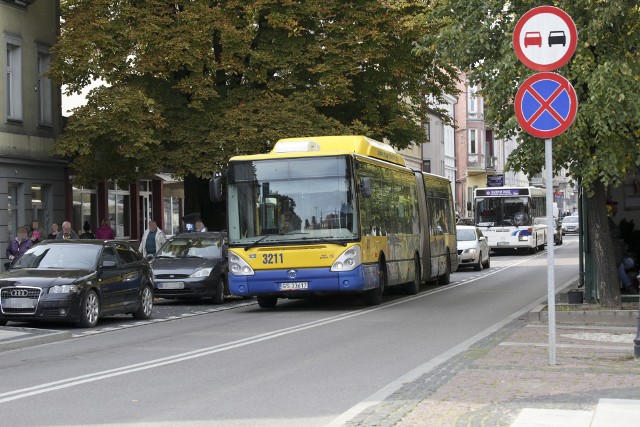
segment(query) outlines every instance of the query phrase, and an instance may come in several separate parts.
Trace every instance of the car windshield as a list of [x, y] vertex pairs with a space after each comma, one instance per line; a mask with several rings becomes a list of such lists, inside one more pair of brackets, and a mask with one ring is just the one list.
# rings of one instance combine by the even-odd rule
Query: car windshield
[[460, 241], [472, 241], [476, 240], [476, 231], [473, 229], [458, 229], [457, 232], [457, 240]]
[[96, 269], [98, 256], [100, 252], [101, 246], [97, 245], [81, 244], [51, 244], [49, 245], [37, 245], [26, 252], [12, 267], [12, 269], [21, 268], [50, 269], [81, 269], [91, 270]]
[[222, 249], [223, 243], [220, 238], [207, 238], [192, 237], [188, 238], [173, 238], [165, 243], [155, 257], [185, 258], [190, 257], [213, 259], [222, 257]]
[[563, 223], [567, 224], [572, 223], [573, 225], [573, 223], [577, 224], [578, 222], [578, 217], [566, 217], [563, 219]]

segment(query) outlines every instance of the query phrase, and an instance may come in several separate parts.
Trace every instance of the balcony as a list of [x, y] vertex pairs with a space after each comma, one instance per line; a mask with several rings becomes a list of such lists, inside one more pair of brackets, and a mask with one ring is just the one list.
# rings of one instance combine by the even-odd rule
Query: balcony
[[486, 156], [482, 154], [468, 154], [467, 170], [469, 175], [476, 175], [484, 173], [488, 171], [495, 171], [497, 163], [497, 157], [493, 156]]

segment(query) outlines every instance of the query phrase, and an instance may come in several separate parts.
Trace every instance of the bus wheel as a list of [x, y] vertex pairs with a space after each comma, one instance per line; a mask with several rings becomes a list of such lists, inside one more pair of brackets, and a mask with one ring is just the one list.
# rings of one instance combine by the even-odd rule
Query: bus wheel
[[415, 270], [415, 276], [414, 281], [407, 283], [404, 290], [407, 295], [414, 295], [418, 293], [421, 280], [421, 270], [419, 257], [416, 255], [414, 260]]
[[438, 279], [438, 284], [441, 286], [448, 285], [450, 282], [451, 267], [450, 260], [450, 255], [448, 250], [447, 249], [446, 256], [446, 264], [445, 273], [441, 276]]
[[258, 305], [262, 308], [273, 308], [276, 306], [278, 297], [257, 296]]
[[379, 270], [378, 274], [379, 280], [378, 286], [374, 289], [367, 291], [365, 295], [365, 301], [366, 305], [381, 305], [386, 282], [386, 270], [384, 261], [381, 261]]

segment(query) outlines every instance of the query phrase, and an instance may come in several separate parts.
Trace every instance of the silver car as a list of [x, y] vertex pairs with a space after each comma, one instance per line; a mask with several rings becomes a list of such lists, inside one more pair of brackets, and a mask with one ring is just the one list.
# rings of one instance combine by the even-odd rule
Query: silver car
[[577, 216], [567, 216], [563, 218], [562, 223], [562, 232], [563, 234], [570, 233], [578, 233], [579, 231], [579, 217]]
[[458, 252], [460, 259], [460, 263], [458, 268], [473, 267], [476, 271], [480, 271], [484, 268], [490, 268], [490, 250], [487, 238], [483, 235], [481, 230], [474, 226], [457, 226], [457, 242]]

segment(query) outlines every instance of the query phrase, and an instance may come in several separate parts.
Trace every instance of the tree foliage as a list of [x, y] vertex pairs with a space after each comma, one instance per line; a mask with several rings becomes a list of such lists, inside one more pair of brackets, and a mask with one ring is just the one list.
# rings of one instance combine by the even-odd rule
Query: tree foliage
[[446, 59], [466, 71], [470, 82], [482, 86], [481, 93], [487, 103], [485, 117], [504, 136], [517, 135], [521, 143], [508, 162], [508, 167], [532, 174], [540, 172], [544, 166], [544, 141], [519, 132], [513, 104], [518, 85], [534, 73], [519, 62], [513, 50], [512, 37], [516, 21], [529, 9], [550, 3], [561, 8], [572, 17], [578, 30], [578, 46], [575, 54], [568, 64], [556, 71], [571, 81], [576, 90], [579, 105], [576, 119], [568, 131], [553, 139], [554, 169], [568, 168], [575, 177], [579, 177], [589, 196], [588, 218], [592, 225], [595, 259], [601, 260], [598, 279], [601, 301], [604, 305], [618, 305], [619, 299], [618, 286], [604, 204], [606, 187], [620, 185], [627, 173], [640, 165], [640, 44], [640, 10], [636, 0], [521, 1], [509, 2], [502, 0], [439, 0], [429, 18], [443, 25], [437, 34], [426, 34], [421, 43], [422, 48], [440, 50]]
[[184, 0], [180, 1], [108, 0], [62, 0], [62, 28], [50, 74], [71, 93], [78, 92], [98, 78], [107, 84], [89, 93], [87, 105], [76, 109], [56, 147], [56, 153], [72, 158], [78, 178], [88, 184], [108, 178], [129, 180], [164, 168], [181, 177], [190, 174], [204, 178], [224, 166], [231, 155], [264, 152], [280, 137], [320, 134], [363, 133], [378, 139], [387, 138], [400, 149], [426, 138], [418, 123], [424, 119], [425, 95], [439, 96], [454, 90], [454, 69], [434, 66], [434, 52], [424, 48], [418, 56], [413, 53], [418, 37], [433, 30], [423, 18], [428, 4], [419, 0]]

